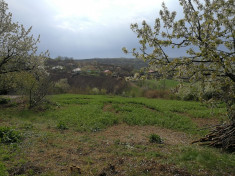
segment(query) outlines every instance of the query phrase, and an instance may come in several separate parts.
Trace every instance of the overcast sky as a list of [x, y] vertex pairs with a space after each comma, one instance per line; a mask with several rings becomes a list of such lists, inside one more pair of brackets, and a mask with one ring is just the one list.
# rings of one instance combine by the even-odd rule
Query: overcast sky
[[[135, 33], [132, 32], [129, 24], [145, 20], [150, 23], [153, 23], [155, 18], [158, 16], [163, 0], [4, 0], [9, 4], [9, 10], [13, 15], [13, 20], [17, 21], [27, 27], [33, 26], [32, 33], [36, 36], [40, 34], [41, 38], [40, 39], [39, 50], [44, 51], [48, 49], [52, 58], [59, 56], [65, 56], [72, 57], [76, 59], [80, 59], [100, 57], [131, 57], [122, 53], [122, 48], [124, 46], [130, 49], [134, 47], [138, 47], [138, 41]], [[167, 6], [172, 10], [177, 10], [179, 7], [177, 0], [164, 0]]]

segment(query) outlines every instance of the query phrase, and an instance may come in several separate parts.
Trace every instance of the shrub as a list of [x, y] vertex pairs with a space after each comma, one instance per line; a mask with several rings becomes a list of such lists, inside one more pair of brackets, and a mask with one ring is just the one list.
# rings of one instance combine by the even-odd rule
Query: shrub
[[8, 104], [10, 100], [11, 99], [5, 98], [0, 98], [0, 104]]
[[102, 88], [100, 91], [100, 94], [105, 95], [106, 95], [107, 91], [107, 90]]
[[199, 99], [199, 91], [201, 88], [199, 84], [195, 84], [194, 86], [191, 86], [187, 84], [179, 88], [178, 92], [176, 94], [181, 100], [188, 101], [198, 101]]
[[57, 128], [61, 130], [64, 130], [68, 129], [68, 128], [65, 122], [61, 121], [59, 121], [58, 125], [57, 123]]
[[98, 95], [100, 91], [99, 90], [98, 88], [94, 87], [93, 89], [92, 87], [91, 94]]
[[163, 141], [159, 135], [155, 134], [151, 134], [149, 137], [149, 142], [151, 143], [155, 143], [162, 144], [163, 142]]
[[11, 127], [0, 127], [0, 142], [5, 144], [16, 143], [20, 141], [22, 137], [20, 133], [21, 132], [15, 131], [16, 130], [9, 128]]
[[57, 94], [63, 93], [67, 93], [70, 88], [70, 84], [69, 86], [67, 78], [63, 78], [65, 79], [61, 79], [55, 83], [54, 89], [54, 93], [59, 93]]
[[144, 93], [144, 90], [138, 87], [131, 86], [126, 90], [125, 95], [125, 96], [130, 97], [142, 97]]
[[216, 92], [214, 88], [207, 84], [203, 87], [202, 86], [200, 83], [201, 82], [199, 82], [192, 85], [184, 84], [183, 86], [179, 87], [178, 88], [177, 92], [175, 94], [179, 99], [187, 101], [197, 101], [201, 98], [200, 97], [204, 100], [209, 100], [213, 98], [214, 99], [220, 99], [220, 95]]

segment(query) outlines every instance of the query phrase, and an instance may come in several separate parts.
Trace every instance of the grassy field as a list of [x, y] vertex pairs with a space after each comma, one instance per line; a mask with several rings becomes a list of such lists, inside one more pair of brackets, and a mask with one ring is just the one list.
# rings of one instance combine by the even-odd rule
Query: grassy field
[[223, 152], [218, 149], [210, 148], [190, 143], [208, 133], [208, 125], [215, 125], [223, 121], [226, 112], [223, 105], [212, 110], [197, 102], [189, 102], [172, 100], [137, 98], [127, 98], [115, 96], [85, 95], [71, 95], [67, 94], [47, 97], [51, 101], [43, 107], [32, 110], [28, 110], [22, 105], [15, 103], [0, 106], [0, 176], [5, 175], [25, 175], [29, 176], [34, 175], [52, 176], [65, 175], [136, 175], [206, 175], [235, 175], [235, 155]]

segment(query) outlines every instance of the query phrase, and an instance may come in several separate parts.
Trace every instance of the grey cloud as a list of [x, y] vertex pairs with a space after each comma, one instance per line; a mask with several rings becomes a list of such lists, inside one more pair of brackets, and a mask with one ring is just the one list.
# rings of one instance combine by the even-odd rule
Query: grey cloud
[[[130, 30], [130, 24], [142, 20], [142, 18], [137, 19], [133, 21], [127, 22], [115, 22], [115, 18], [110, 24], [101, 24], [97, 23], [89, 28], [86, 28], [79, 30], [83, 26], [80, 24], [92, 24], [92, 22], [89, 18], [83, 17], [76, 17], [69, 19], [63, 19], [64, 21], [70, 23], [75, 29], [79, 29], [74, 31], [59, 27], [61, 24], [57, 22], [56, 15], [56, 11], [47, 6], [45, 0], [35, 1], [37, 0], [23, 0], [19, 1], [13, 0], [5, 0], [9, 5], [9, 11], [13, 13], [13, 20], [17, 21], [27, 27], [33, 26], [32, 33], [36, 36], [40, 34], [41, 38], [40, 37], [39, 52], [49, 49], [51, 57], [64, 56], [73, 57], [77, 59], [100, 57], [132, 57], [123, 54], [122, 49], [124, 46], [130, 49], [134, 47], [138, 47], [138, 41], [135, 34]], [[157, 6], [155, 11], [149, 12], [147, 17], [145, 16], [149, 22], [153, 21], [157, 15]]]

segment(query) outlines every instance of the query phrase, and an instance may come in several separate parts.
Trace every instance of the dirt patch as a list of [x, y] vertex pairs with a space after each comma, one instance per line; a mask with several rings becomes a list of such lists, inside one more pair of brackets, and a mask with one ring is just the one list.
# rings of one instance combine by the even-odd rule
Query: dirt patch
[[[61, 175], [67, 175], [71, 173], [81, 172], [84, 175], [91, 175], [93, 169], [97, 169], [96, 175], [129, 175], [129, 169], [133, 168], [130, 173], [147, 173], [151, 175], [156, 175], [153, 173], [163, 173], [166, 175], [172, 175], [178, 171], [176, 168], [172, 169], [173, 166], [164, 166], [154, 160], [141, 160], [142, 156], [133, 157], [125, 154], [120, 156], [114, 152], [117, 148], [117, 152], [128, 152], [135, 150], [142, 153], [144, 151], [135, 147], [138, 145], [151, 147], [144, 152], [151, 152], [153, 147], [153, 151], [166, 152], [169, 150], [168, 146], [180, 144], [190, 144], [191, 140], [187, 134], [155, 126], [131, 126], [124, 124], [119, 124], [102, 131], [94, 133], [80, 133], [68, 130], [55, 137], [53, 134], [59, 133], [57, 130], [47, 129], [51, 135], [47, 136], [38, 136], [34, 145], [38, 147], [33, 150], [32, 145], [28, 146], [27, 158], [30, 159], [30, 163], [33, 163], [44, 166], [44, 171], [51, 171], [54, 173]], [[158, 134], [164, 141], [163, 145], [156, 148], [149, 142], [149, 136], [153, 133]], [[26, 167], [15, 172], [23, 173], [27, 172], [28, 167]], [[120, 140], [120, 144], [116, 145], [116, 141]], [[37, 168], [34, 171], [38, 173]], [[183, 174], [179, 171], [183, 176], [188, 174]], [[122, 151], [122, 147], [126, 148]]]
[[104, 104], [103, 111], [108, 112], [117, 113], [115, 114], [119, 113], [112, 107], [112, 104], [106, 104], [105, 106]]
[[[140, 160], [136, 160], [129, 158], [118, 158], [113, 160], [113, 161], [111, 165], [110, 163], [106, 166], [99, 172], [98, 176], [109, 176], [116, 175], [120, 176], [133, 175], [139, 175], [141, 172], [144, 175], [151, 175], [158, 176], [162, 175], [169, 176], [177, 176], [175, 175], [184, 176], [191, 176], [191, 174], [186, 171], [187, 170], [177, 168], [173, 165], [165, 164], [161, 164], [156, 161], [152, 160], [148, 160], [144, 159]], [[131, 165], [132, 167], [128, 169], [124, 167], [128, 165]]]
[[25, 106], [26, 100], [26, 98], [22, 96], [18, 95], [2, 95], [4, 96], [0, 96], [0, 97], [5, 98], [11, 100], [5, 104], [2, 105], [2, 107], [10, 107], [12, 106], [12, 102], [13, 103], [19, 104], [21, 108]]
[[199, 128], [205, 128], [215, 126], [219, 124], [220, 124], [220, 120], [216, 118], [196, 118], [191, 116], [190, 114], [186, 113], [176, 113], [180, 115], [186, 116], [192, 120], [197, 126]]
[[28, 163], [30, 162], [23, 164], [19, 166], [17, 166], [13, 168], [10, 171], [9, 169], [9, 174], [12, 175], [20, 175], [27, 174], [32, 175], [32, 174], [34, 175], [42, 173], [44, 169], [43, 167], [36, 166], [32, 163]]
[[220, 122], [218, 119], [214, 118], [192, 118], [192, 121], [197, 124], [198, 127], [201, 128], [205, 128], [215, 126], [221, 123]]
[[103, 136], [106, 138], [107, 142], [111, 142], [119, 140], [122, 142], [139, 144], [148, 143], [149, 143], [149, 138], [148, 138], [152, 133], [157, 134], [163, 139], [165, 144], [170, 144], [174, 145], [179, 144], [188, 144], [190, 143], [192, 139], [185, 133], [172, 130], [164, 128], [153, 126], [129, 126], [125, 124], [121, 124], [119, 125], [113, 126], [105, 130], [94, 134], [96, 136]]
[[[176, 145], [186, 145], [190, 144], [192, 140], [188, 134], [155, 126], [131, 126], [124, 124], [120, 124], [108, 128], [108, 129], [94, 133], [84, 133], [76, 132], [73, 130], [68, 130], [61, 132], [54, 128], [47, 129], [46, 127], [40, 129], [40, 131], [44, 131], [44, 133], [36, 133], [31, 137], [34, 137], [33, 144], [31, 139], [26, 139], [24, 142], [24, 154], [28, 160], [28, 164], [18, 167], [16, 167], [10, 171], [11, 175], [18, 174], [23, 174], [34, 173], [39, 174], [44, 173], [48, 173], [48, 175], [59, 175], [63, 176], [72, 174], [77, 175], [101, 175], [116, 175], [121, 176], [146, 174], [147, 175], [166, 175], [166, 176], [181, 175], [189, 176], [189, 172], [172, 164], [161, 162], [168, 159], [167, 153], [171, 153], [172, 148]], [[153, 144], [149, 142], [149, 136], [153, 133], [157, 134], [164, 140], [164, 144]], [[120, 143], [116, 143], [119, 139]]]
[[154, 108], [146, 106], [144, 106], [144, 108], [149, 110], [153, 112], [160, 112]]

